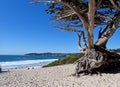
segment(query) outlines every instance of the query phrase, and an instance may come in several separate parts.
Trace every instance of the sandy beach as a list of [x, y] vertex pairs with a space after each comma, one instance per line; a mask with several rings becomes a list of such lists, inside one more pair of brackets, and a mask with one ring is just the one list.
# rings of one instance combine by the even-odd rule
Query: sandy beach
[[111, 73], [105, 74], [107, 73], [102, 73], [102, 76], [98, 75], [94, 75], [90, 76], [91, 75], [82, 76], [78, 78], [71, 75], [73, 74], [75, 69], [75, 65], [69, 64], [70, 65], [66, 65], [51, 67], [48, 68], [34, 67], [34, 69], [30, 68], [31, 69], [22, 69], [14, 70], [7, 72], [1, 73], [0, 76], [0, 87], [120, 87], [120, 73], [114, 73], [116, 74]]

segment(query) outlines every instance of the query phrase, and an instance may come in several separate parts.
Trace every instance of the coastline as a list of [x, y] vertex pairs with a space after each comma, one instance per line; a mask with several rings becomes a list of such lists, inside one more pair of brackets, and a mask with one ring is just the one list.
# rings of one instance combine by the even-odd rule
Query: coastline
[[71, 64], [67, 64], [67, 65], [56, 66], [54, 67], [42, 68], [38, 66], [33, 68], [31, 66], [30, 69], [25, 69], [27, 68], [22, 69], [14, 70], [8, 72], [0, 73], [0, 87], [120, 87], [120, 73], [112, 74], [114, 73], [102, 73], [102, 76], [98, 75], [94, 75], [90, 76], [91, 75], [82, 76], [78, 78], [71, 75], [73, 74], [75, 69], [75, 65]]
[[37, 66], [43, 66], [48, 64], [59, 59], [59, 58], [63, 58], [59, 56], [32, 56], [18, 55], [0, 55], [0, 65], [3, 71], [9, 70], [13, 69], [11, 70], [16, 69], [24, 68], [29, 67], [30, 67], [34, 66], [32, 67]]
[[46, 59], [44, 60], [27, 60], [19, 61], [5, 62], [0, 62], [2, 70], [5, 71], [9, 70], [20, 69], [25, 68], [34, 67], [41, 66], [41, 67], [50, 63], [56, 60], [59, 60], [57, 59]]

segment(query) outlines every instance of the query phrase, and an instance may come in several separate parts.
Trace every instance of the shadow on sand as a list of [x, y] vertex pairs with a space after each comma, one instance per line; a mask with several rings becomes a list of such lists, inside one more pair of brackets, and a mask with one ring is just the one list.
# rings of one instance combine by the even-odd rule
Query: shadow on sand
[[115, 74], [120, 73], [120, 68], [114, 68], [110, 69], [106, 69], [101, 71], [101, 73], [102, 73]]

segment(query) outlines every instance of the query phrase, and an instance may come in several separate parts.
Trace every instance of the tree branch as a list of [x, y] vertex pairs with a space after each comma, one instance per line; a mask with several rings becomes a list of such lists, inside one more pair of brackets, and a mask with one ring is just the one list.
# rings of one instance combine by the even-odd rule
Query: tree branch
[[31, 0], [31, 3], [36, 3], [40, 2], [47, 3], [55, 3], [55, 1], [51, 0], [53, 1], [49, 0]]
[[97, 4], [96, 10], [99, 8], [102, 2], [102, 0], [99, 0]]
[[60, 31], [67, 32], [65, 31], [70, 32], [77, 32], [75, 33], [79, 32], [82, 33], [84, 31], [80, 30], [74, 29], [68, 27], [68, 28], [63, 29]]
[[70, 16], [75, 15], [75, 12], [70, 12], [59, 16], [55, 18], [55, 20], [59, 20]]
[[[77, 33], [78, 39], [78, 46], [81, 52], [84, 52], [84, 49], [88, 48], [87, 43], [85, 36], [84, 31], [75, 29], [67, 28], [60, 31], [67, 32], [65, 31], [69, 32], [73, 32]], [[82, 47], [81, 43], [79, 42], [81, 42], [81, 38], [83, 38], [84, 47]]]
[[117, 4], [113, 1], [115, 0], [110, 0], [111, 4], [117, 9], [120, 11], [120, 7], [116, 5]]
[[95, 45], [104, 47], [105, 48], [106, 48], [106, 44], [109, 39], [114, 33], [116, 30], [116, 28], [114, 24], [113, 23], [112, 28], [107, 29], [101, 37], [102, 38], [99, 38], [97, 42], [96, 41]]
[[[83, 31], [79, 33], [77, 33], [78, 37], [78, 46], [81, 52], [84, 53], [85, 49], [88, 48], [87, 43], [84, 32]], [[81, 38], [83, 37], [83, 39], [84, 47], [82, 47], [80, 43], [81, 42]]]
[[99, 17], [109, 19], [107, 20], [112, 20], [110, 17], [99, 14], [100, 15], [96, 15], [95, 17]]
[[[75, 12], [75, 13], [79, 18], [82, 22], [85, 29], [87, 30], [88, 28], [88, 19], [87, 21], [85, 17], [83, 17], [83, 15], [86, 16], [84, 15], [86, 14], [82, 13], [83, 9], [82, 11], [79, 7], [79, 9], [75, 6], [71, 6], [69, 3], [65, 2], [62, 0], [50, 0], [52, 1], [48, 0], [31, 0], [34, 2], [38, 2], [51, 3], [60, 3], [68, 7], [69, 8], [74, 12]], [[80, 11], [81, 11], [81, 12], [80, 12]]]
[[61, 3], [68, 7], [73, 11], [75, 12], [75, 13], [79, 18], [82, 22], [85, 29], [87, 30], [88, 28], [88, 23], [85, 18], [86, 17], [81, 16], [84, 14], [79, 11], [81, 10], [78, 10], [76, 6], [72, 6], [69, 4], [63, 1], [61, 1]]
[[82, 33], [80, 32], [81, 33], [77, 33], [78, 39], [78, 47], [80, 50], [81, 52], [83, 48], [82, 47], [80, 42], [81, 42]]
[[100, 29], [98, 39], [102, 37], [103, 33], [105, 33], [109, 26], [108, 24], [102, 32], [102, 28]]
[[98, 38], [100, 38], [102, 34], [102, 28], [100, 28], [98, 36]]
[[108, 41], [113, 35], [118, 28], [120, 26], [117, 25], [118, 21], [116, 21], [120, 19], [119, 12], [116, 14], [115, 15], [106, 27], [102, 33], [101, 37], [97, 40], [99, 41], [96, 41], [95, 45], [104, 47], [105, 49], [106, 44]]

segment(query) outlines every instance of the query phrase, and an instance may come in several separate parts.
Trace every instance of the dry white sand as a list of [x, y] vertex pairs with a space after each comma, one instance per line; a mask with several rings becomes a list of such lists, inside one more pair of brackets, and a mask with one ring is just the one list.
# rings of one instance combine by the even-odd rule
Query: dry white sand
[[70, 75], [74, 73], [75, 66], [71, 64], [70, 65], [66, 65], [53, 67], [45, 68], [36, 67], [33, 69], [30, 68], [28, 71], [28, 69], [14, 70], [9, 72], [1, 73], [0, 76], [0, 87], [120, 87], [120, 73], [112, 74], [113, 73], [107, 74], [103, 73], [102, 76], [98, 75], [94, 75], [92, 76], [88, 75], [79, 77], [79, 78]]

